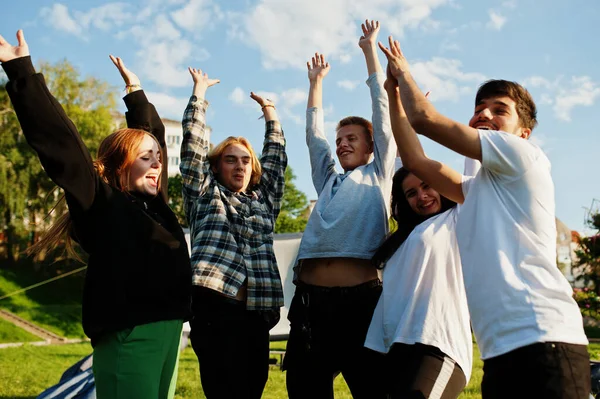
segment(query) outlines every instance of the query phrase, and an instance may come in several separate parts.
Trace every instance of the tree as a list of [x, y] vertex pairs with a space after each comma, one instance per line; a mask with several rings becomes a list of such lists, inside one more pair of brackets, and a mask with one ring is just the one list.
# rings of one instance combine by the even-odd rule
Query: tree
[[577, 258], [572, 268], [578, 269], [580, 273], [578, 279], [583, 280], [585, 284], [595, 291], [596, 295], [600, 296], [600, 212], [590, 214], [588, 221], [588, 226], [596, 230], [596, 235], [588, 237], [581, 237], [579, 240], [579, 248], [575, 251]]
[[284, 233], [303, 232], [306, 226], [308, 220], [304, 213], [308, 206], [308, 201], [306, 195], [297, 188], [293, 182], [296, 177], [293, 173], [292, 169], [289, 165], [285, 172], [285, 185], [281, 210], [276, 222], [274, 232], [277, 233]]
[[185, 213], [183, 205], [183, 199], [182, 192], [183, 186], [182, 177], [180, 174], [168, 178], [168, 189], [169, 205], [177, 217], [179, 222], [183, 228], [188, 227], [188, 222]]
[[[35, 153], [26, 143], [6, 91], [2, 89], [0, 93], [0, 207], [1, 213], [0, 226], [2, 233], [0, 248], [0, 259], [5, 259], [10, 263], [16, 261], [23, 250], [64, 211], [63, 207], [48, 215], [62, 193], [45, 174]], [[94, 158], [100, 142], [105, 136], [112, 132], [115, 124], [112, 116], [116, 111], [116, 94], [107, 83], [91, 77], [83, 79], [73, 65], [65, 60], [53, 65], [42, 62], [38, 69], [44, 74], [50, 90], [61, 104], [78, 129], [84, 142]], [[6, 82], [0, 82], [3, 88]]]

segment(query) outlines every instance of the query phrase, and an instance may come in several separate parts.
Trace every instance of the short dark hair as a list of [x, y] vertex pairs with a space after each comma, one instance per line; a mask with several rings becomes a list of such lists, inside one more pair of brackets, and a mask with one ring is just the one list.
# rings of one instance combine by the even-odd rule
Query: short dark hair
[[354, 125], [362, 126], [364, 129], [366, 134], [369, 141], [373, 141], [373, 128], [372, 123], [368, 120], [364, 118], [357, 116], [349, 116], [344, 118], [339, 121], [336, 128], [336, 132], [340, 130], [343, 126]]
[[512, 99], [515, 103], [516, 110], [523, 127], [533, 129], [537, 124], [537, 111], [535, 103], [530, 93], [522, 86], [515, 82], [504, 80], [488, 80], [479, 87], [475, 100], [475, 108], [483, 100], [497, 96], [506, 96]]

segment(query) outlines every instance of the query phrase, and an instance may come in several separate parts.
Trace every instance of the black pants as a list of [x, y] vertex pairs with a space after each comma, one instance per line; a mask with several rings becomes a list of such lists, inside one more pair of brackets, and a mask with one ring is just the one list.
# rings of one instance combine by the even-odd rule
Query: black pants
[[201, 381], [205, 396], [209, 399], [223, 398], [232, 399], [245, 398], [260, 399], [268, 377], [269, 359], [269, 324], [260, 312], [247, 310], [245, 303], [224, 297], [214, 291], [194, 286], [192, 308], [195, 318], [190, 322], [191, 328], [190, 338], [193, 349], [199, 360]]
[[427, 398], [434, 399], [456, 399], [464, 388], [467, 382], [464, 373], [457, 363], [446, 355], [436, 347], [419, 344], [410, 345], [394, 343], [386, 356], [385, 369], [385, 385], [390, 399], [423, 399]]
[[318, 287], [300, 283], [297, 287], [290, 309], [288, 317], [292, 325], [283, 366], [287, 371], [286, 381], [289, 399], [329, 399], [333, 398], [333, 380], [341, 371], [355, 399], [367, 398], [371, 399], [386, 398], [380, 376], [385, 356], [364, 347], [364, 342], [374, 309], [381, 293], [381, 284], [379, 279], [353, 287]]
[[565, 399], [589, 399], [591, 382], [589, 357], [586, 346], [554, 342], [532, 344], [484, 361], [484, 374], [482, 382], [482, 398], [487, 399], [505, 398], [518, 399], [522, 398]]

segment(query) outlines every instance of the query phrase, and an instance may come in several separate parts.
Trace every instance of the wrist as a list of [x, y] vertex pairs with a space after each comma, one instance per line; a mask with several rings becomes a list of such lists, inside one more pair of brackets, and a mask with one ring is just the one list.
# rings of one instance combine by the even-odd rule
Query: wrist
[[193, 95], [194, 95], [199, 98], [205, 99], [207, 88], [202, 86], [194, 85], [193, 91]]
[[377, 51], [377, 47], [375, 43], [368, 42], [364, 42], [366, 43], [360, 45], [360, 46], [363, 51], [363, 52], [370, 51]]

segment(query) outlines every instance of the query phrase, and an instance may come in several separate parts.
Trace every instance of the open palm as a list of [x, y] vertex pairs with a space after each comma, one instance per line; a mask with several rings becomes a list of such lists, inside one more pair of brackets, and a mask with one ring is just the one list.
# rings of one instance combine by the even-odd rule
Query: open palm
[[325, 59], [323, 54], [315, 53], [311, 60], [313, 62], [307, 62], [308, 74], [309, 81], [321, 80], [327, 75], [330, 69], [330, 65]]
[[19, 29], [16, 35], [17, 37], [18, 45], [14, 46], [10, 45], [1, 35], [0, 38], [0, 62], [7, 62], [17, 58], [29, 56], [29, 49], [24, 37], [23, 31]]

